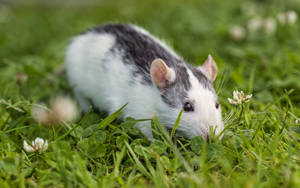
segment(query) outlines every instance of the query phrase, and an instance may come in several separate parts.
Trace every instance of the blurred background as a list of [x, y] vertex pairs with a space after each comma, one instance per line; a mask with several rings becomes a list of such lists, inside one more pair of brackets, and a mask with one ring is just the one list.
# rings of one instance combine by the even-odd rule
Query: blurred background
[[198, 65], [203, 63], [209, 53], [213, 55], [219, 67], [219, 73], [215, 86], [222, 102], [226, 109], [227, 97], [231, 96], [234, 89], [240, 89], [255, 95], [253, 105], [259, 106], [277, 99], [288, 91], [294, 90], [290, 95], [291, 100], [296, 106], [300, 107], [300, 35], [299, 26], [300, 0], [294, 0], [233, 0], [229, 1], [219, 0], [191, 0], [187, 1], [173, 0], [102, 0], [98, 1], [88, 0], [81, 1], [77, 0], [39, 0], [0, 0], [0, 88], [0, 98], [25, 98], [32, 101], [50, 97], [54, 93], [69, 93], [70, 89], [63, 74], [57, 74], [62, 66], [66, 48], [72, 37], [92, 27], [111, 22], [133, 23], [143, 27], [169, 44], [191, 64]]

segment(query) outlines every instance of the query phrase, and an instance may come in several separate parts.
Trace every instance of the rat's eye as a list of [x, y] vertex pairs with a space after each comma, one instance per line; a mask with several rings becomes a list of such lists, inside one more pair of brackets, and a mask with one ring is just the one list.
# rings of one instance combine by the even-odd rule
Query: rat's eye
[[194, 111], [194, 109], [191, 103], [190, 102], [186, 102], [183, 107], [183, 110], [187, 112]]
[[215, 105], [216, 109], [220, 108], [219, 107], [219, 105], [218, 101]]

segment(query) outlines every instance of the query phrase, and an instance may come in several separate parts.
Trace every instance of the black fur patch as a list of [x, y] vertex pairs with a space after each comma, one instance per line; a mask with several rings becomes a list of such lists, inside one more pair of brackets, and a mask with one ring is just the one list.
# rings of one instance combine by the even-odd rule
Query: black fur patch
[[189, 81], [189, 76], [187, 70], [184, 66], [178, 66], [175, 70], [176, 78], [174, 84], [169, 85], [169, 87], [166, 87], [168, 88], [161, 91], [161, 96], [163, 100], [164, 101], [170, 106], [176, 108], [176, 107], [180, 107], [181, 109], [182, 104], [186, 101], [187, 97], [187, 92], [190, 88], [191, 87], [191, 83]]
[[147, 82], [152, 84], [151, 77], [149, 73], [150, 68], [152, 61], [156, 59], [156, 58], [160, 58], [164, 60], [168, 66], [173, 68], [180, 64], [184, 64], [184, 61], [175, 57], [171, 54], [162, 46], [157, 43], [150, 37], [138, 31], [133, 27], [129, 25], [121, 24], [108, 24], [103, 26], [95, 28], [92, 30], [99, 32], [112, 33], [116, 38], [116, 42], [115, 47], [120, 50], [125, 52], [124, 58], [128, 64], [134, 62], [137, 66], [137, 73], [142, 74]]
[[134, 63], [136, 66], [136, 70], [133, 71], [133, 76], [140, 76], [143, 80], [143, 84], [153, 85], [150, 73], [151, 62], [157, 58], [161, 58], [171, 68], [173, 68], [176, 74], [176, 78], [175, 82], [170, 84], [167, 88], [161, 91], [161, 97], [169, 106], [174, 107], [178, 107], [182, 105], [186, 97], [186, 92], [190, 89], [191, 85], [189, 81], [189, 76], [186, 69], [188, 67], [198, 79], [202, 83], [208, 88], [212, 87], [204, 75], [193, 67], [185, 63], [184, 60], [173, 55], [164, 47], [158, 43], [149, 36], [142, 33], [136, 30], [133, 26], [124, 24], [109, 24], [91, 29], [89, 32], [91, 31], [103, 33], [110, 33], [116, 37], [116, 45], [111, 49], [112, 53], [116, 53], [123, 52], [124, 56], [124, 62], [130, 64]]
[[193, 74], [199, 81], [203, 86], [213, 92], [214, 92], [214, 89], [212, 84], [202, 72], [196, 68], [189, 65], [188, 65], [190, 70], [191, 70]]

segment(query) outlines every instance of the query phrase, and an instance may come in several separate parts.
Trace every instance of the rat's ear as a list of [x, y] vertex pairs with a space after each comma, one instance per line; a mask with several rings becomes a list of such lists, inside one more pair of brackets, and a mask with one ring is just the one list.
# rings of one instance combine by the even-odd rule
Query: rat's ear
[[159, 88], [163, 89], [167, 87], [168, 83], [175, 81], [176, 76], [174, 70], [168, 67], [163, 60], [158, 58], [153, 61], [151, 65], [150, 72], [153, 81]]
[[215, 78], [216, 78], [217, 72], [218, 69], [216, 64], [211, 55], [208, 55], [208, 57], [205, 61], [203, 65], [199, 67], [199, 68], [211, 82], [214, 82]]

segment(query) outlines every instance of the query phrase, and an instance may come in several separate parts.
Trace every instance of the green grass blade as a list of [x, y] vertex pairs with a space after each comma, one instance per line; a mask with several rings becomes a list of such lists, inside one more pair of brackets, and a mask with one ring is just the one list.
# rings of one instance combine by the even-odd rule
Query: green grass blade
[[138, 168], [143, 174], [149, 178], [151, 178], [151, 176], [147, 170], [143, 165], [135, 154], [131, 147], [128, 143], [129, 142], [125, 142], [125, 144], [133, 158], [136, 163], [136, 164]]
[[154, 123], [162, 133], [163, 135], [169, 143], [171, 146], [175, 155], [177, 156], [184, 167], [188, 173], [193, 173], [193, 170], [192, 169], [184, 158], [179, 151], [177, 147], [176, 147], [172, 141], [171, 137], [169, 135], [165, 129], [161, 124], [157, 118], [158, 117], [154, 117], [153, 120]]
[[171, 132], [171, 137], [173, 137], [177, 128], [178, 128], [181, 118], [182, 112], [184, 111], [181, 110], [177, 118], [175, 123]]
[[100, 122], [98, 126], [100, 130], [101, 129], [105, 129], [106, 126], [112, 122], [120, 115], [122, 111], [126, 106], [128, 103], [127, 103], [124, 105], [119, 109], [115, 112], [110, 115]]

